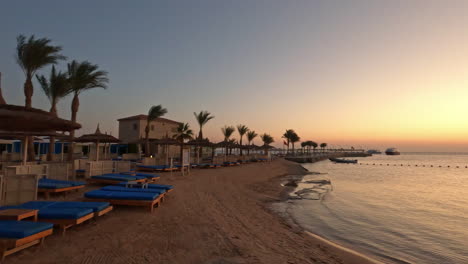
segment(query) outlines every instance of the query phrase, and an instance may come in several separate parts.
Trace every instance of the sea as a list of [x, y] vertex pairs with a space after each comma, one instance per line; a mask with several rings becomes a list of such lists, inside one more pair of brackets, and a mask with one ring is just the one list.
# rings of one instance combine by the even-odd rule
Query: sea
[[302, 165], [311, 173], [304, 177], [289, 199], [284, 205], [289, 216], [304, 229], [344, 246], [355, 250], [385, 263], [438, 263], [442, 264], [459, 263], [468, 263], [468, 153], [404, 153], [398, 156], [377, 155], [358, 159], [358, 164], [338, 164], [326, 161]]

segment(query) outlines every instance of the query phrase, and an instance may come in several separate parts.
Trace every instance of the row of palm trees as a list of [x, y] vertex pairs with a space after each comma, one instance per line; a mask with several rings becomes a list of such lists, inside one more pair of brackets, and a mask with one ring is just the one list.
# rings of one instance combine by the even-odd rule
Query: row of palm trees
[[[17, 62], [23, 71], [25, 76], [24, 91], [26, 108], [32, 108], [32, 99], [34, 91], [33, 79], [34, 75], [51, 104], [50, 113], [58, 117], [57, 105], [60, 100], [68, 95], [73, 94], [73, 98], [71, 106], [71, 121], [76, 123], [79, 106], [79, 95], [85, 91], [96, 88], [107, 88], [108, 80], [106, 71], [99, 70], [99, 66], [86, 61], [81, 62], [73, 60], [67, 64], [67, 70], [64, 72], [56, 70], [55, 65], [68, 58], [61, 54], [62, 48], [63, 47], [51, 44], [51, 40], [47, 38], [37, 38], [33, 35], [28, 38], [23, 35], [18, 35], [15, 56]], [[52, 64], [52, 68], [48, 76], [35, 74], [40, 70]], [[51, 136], [49, 147], [48, 160], [52, 159], [53, 148], [55, 139]], [[30, 159], [34, 159], [34, 150], [31, 139], [28, 149]], [[69, 152], [69, 160], [73, 159], [73, 143]], [[75, 131], [71, 131], [70, 138], [74, 137]]]
[[[256, 137], [259, 136], [254, 130], [250, 130], [247, 126], [240, 124], [236, 127], [232, 126], [225, 126], [221, 128], [224, 138], [224, 142], [229, 143], [234, 143], [237, 141], [232, 137], [237, 127], [237, 131], [240, 137], [238, 143], [242, 146], [245, 134], [249, 145], [251, 145]], [[167, 109], [159, 105], [152, 106], [148, 112], [145, 130], [145, 145], [146, 143], [145, 153], [148, 157], [150, 154], [149, 140], [150, 122], [167, 114]], [[203, 140], [203, 127], [211, 120], [215, 118], [209, 111], [201, 111], [199, 112], [193, 112], [194, 116], [199, 126], [198, 140]], [[174, 137], [177, 140], [182, 143], [195, 138], [193, 132], [188, 123], [180, 124]], [[273, 137], [266, 133], [259, 135], [265, 145], [269, 145], [274, 142]], [[239, 154], [243, 155], [242, 147]], [[226, 143], [226, 154], [228, 151], [228, 147]], [[198, 149], [201, 155], [201, 146]], [[248, 148], [248, 154], [251, 152]]]
[[[290, 144], [292, 147], [292, 153], [295, 153], [295, 143], [299, 142], [300, 138], [296, 132], [292, 129], [287, 129], [283, 135], [284, 136], [281, 137], [285, 139], [284, 143], [287, 147], [287, 153], [291, 152], [290, 151]], [[303, 149], [307, 149], [309, 153], [312, 148], [315, 153], [315, 150], [319, 145], [322, 150], [322, 151], [327, 147], [327, 143], [321, 143], [320, 145], [313, 141], [309, 140], [301, 142], [301, 146]]]

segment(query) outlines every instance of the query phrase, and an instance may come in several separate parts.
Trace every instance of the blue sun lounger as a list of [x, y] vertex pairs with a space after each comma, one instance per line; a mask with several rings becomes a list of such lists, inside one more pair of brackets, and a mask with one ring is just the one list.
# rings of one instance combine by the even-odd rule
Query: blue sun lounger
[[133, 176], [139, 177], [143, 177], [147, 179], [149, 181], [154, 181], [160, 178], [160, 175], [154, 174], [140, 173], [136, 172], [136, 173], [133, 171], [129, 171], [131, 172], [124, 172], [118, 173], [118, 175]]
[[48, 198], [50, 193], [57, 193], [70, 191], [75, 190], [77, 190], [84, 187], [86, 183], [82, 182], [68, 181], [59, 180], [43, 178], [38, 180], [38, 192], [40, 193], [44, 193], [46, 197], [47, 198]]
[[70, 227], [79, 224], [96, 216], [102, 215], [112, 210], [112, 206], [108, 203], [99, 203], [71, 202], [43, 201], [32, 201], [16, 206], [10, 206], [7, 208], [28, 209], [34, 209], [38, 210], [38, 220], [40, 221], [52, 223], [59, 226], [64, 231]]
[[154, 205], [159, 205], [163, 196], [158, 192], [146, 192], [124, 191], [115, 191], [105, 190], [99, 189], [101, 190], [95, 190], [85, 193], [85, 197], [89, 200], [96, 201], [104, 201], [108, 202], [112, 204], [120, 205], [141, 206], [149, 207], [151, 212], [153, 211]]
[[88, 179], [87, 180], [92, 183], [105, 184], [116, 184], [120, 182], [127, 182], [132, 181], [139, 182], [143, 182], [147, 181], [145, 177], [116, 174], [106, 174], [104, 175], [92, 176]]
[[165, 189], [159, 188], [135, 188], [120, 186], [106, 186], [102, 188], [99, 190], [107, 191], [111, 191], [130, 192], [135, 192], [152, 193], [156, 193], [160, 195], [163, 195], [166, 191]]
[[[164, 192], [169, 192], [173, 190], [174, 188], [175, 187], [171, 185], [153, 184], [145, 184], [146, 189], [147, 188], [162, 189], [166, 191]], [[129, 188], [142, 188], [144, 187], [140, 184], [133, 184], [123, 183], [119, 183], [118, 186], [121, 186]]]
[[19, 205], [19, 207], [29, 209], [35, 209], [39, 210], [47, 208], [78, 208], [91, 209], [93, 212], [95, 217], [104, 215], [113, 209], [111, 205], [107, 202], [90, 202], [68, 201], [31, 201], [26, 203]]
[[0, 220], [0, 242], [2, 245], [0, 253], [3, 261], [5, 256], [9, 255], [21, 250], [32, 246], [41, 243], [45, 238], [53, 233], [53, 224], [41, 222], [20, 221], [8, 220]]
[[178, 169], [176, 168], [171, 168], [170, 166], [164, 165], [137, 165], [136, 167], [137, 171], [147, 171], [151, 172], [156, 171], [160, 172], [165, 171], [172, 171]]

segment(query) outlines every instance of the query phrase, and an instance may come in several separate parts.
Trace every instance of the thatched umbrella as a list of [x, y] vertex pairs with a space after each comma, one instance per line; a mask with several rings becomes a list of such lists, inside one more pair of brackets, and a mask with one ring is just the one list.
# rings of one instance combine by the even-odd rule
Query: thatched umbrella
[[4, 131], [25, 132], [34, 132], [69, 131], [81, 128], [80, 124], [56, 117], [50, 113], [39, 109], [31, 108], [20, 106], [4, 104], [5, 105], [0, 105], [0, 130]]
[[118, 143], [121, 141], [111, 135], [101, 133], [99, 127], [99, 123], [98, 125], [95, 133], [82, 135], [82, 136], [75, 139], [74, 142], [85, 143], [95, 143], [96, 147], [96, 161], [100, 160], [99, 159], [99, 144], [102, 143]]
[[[200, 147], [200, 148], [205, 147], [211, 147], [212, 149], [212, 158], [213, 160], [215, 149], [215, 144], [211, 143], [208, 139], [200, 139], [196, 138], [198, 139], [191, 140], [184, 144], [186, 145]], [[196, 151], [197, 155], [197, 163], [201, 162], [200, 161], [200, 151]]]
[[27, 108], [23, 106], [10, 105], [6, 104], [0, 104], [0, 132], [6, 135], [9, 133], [14, 136], [20, 135], [25, 137], [23, 142], [25, 150], [23, 153], [23, 162], [25, 163], [27, 159], [27, 152], [28, 138], [31, 136], [55, 136], [57, 131], [70, 131], [81, 128], [80, 124], [71, 122], [71, 121], [59, 118], [48, 112], [39, 109], [31, 108]]

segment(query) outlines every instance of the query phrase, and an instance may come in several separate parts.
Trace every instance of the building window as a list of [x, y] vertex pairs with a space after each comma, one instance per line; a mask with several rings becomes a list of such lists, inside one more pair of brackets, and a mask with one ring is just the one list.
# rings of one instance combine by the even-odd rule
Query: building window
[[136, 123], [133, 124], [133, 129], [136, 130], [137, 130], [138, 127]]
[[154, 125], [151, 125], [151, 131], [154, 131]]

